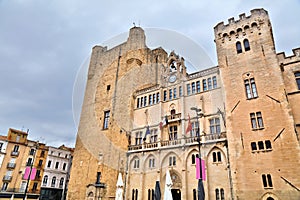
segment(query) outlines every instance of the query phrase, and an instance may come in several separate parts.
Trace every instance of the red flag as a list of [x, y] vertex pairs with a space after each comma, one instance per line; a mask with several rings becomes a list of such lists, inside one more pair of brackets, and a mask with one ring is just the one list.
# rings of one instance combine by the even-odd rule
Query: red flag
[[163, 128], [163, 122], [160, 122], [159, 125], [161, 131]]
[[190, 132], [191, 130], [192, 132], [192, 124], [190, 120], [190, 116], [188, 114], [189, 120], [188, 121], [188, 125], [186, 130], [186, 134]]

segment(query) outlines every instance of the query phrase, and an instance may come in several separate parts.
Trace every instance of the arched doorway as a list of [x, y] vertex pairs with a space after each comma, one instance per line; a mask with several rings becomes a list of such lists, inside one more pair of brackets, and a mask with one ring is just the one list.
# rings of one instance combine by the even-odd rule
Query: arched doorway
[[269, 197], [265, 200], [274, 200], [274, 198], [270, 197]]

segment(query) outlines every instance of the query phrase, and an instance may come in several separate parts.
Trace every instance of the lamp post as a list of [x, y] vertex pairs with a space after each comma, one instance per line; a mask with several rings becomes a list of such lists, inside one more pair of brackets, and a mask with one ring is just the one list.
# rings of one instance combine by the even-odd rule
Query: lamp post
[[38, 141], [34, 146], [35, 148], [33, 156], [33, 159], [31, 163], [30, 162], [30, 167], [29, 176], [28, 176], [26, 185], [24, 195], [23, 200], [26, 200], [27, 198], [27, 193], [30, 180], [30, 177], [32, 172], [32, 168], [34, 164], [36, 154], [39, 144], [38, 146]]
[[196, 112], [197, 125], [198, 124], [196, 135], [197, 137], [198, 146], [198, 150], [199, 168], [200, 176], [198, 180], [198, 200], [204, 200], [205, 198], [205, 193], [203, 184], [202, 179], [202, 169], [201, 152], [201, 145], [200, 130], [200, 126], [199, 117], [201, 118], [203, 115], [203, 113], [201, 113], [201, 109], [196, 107], [191, 107], [191, 111], [192, 110]]

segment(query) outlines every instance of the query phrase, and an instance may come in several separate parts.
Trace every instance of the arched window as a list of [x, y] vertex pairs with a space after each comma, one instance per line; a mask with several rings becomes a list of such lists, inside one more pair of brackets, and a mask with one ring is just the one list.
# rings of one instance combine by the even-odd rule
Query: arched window
[[56, 179], [55, 175], [52, 179], [51, 186], [51, 187], [55, 187]]
[[138, 198], [138, 189], [136, 189], [135, 192], [135, 200], [139, 199]]
[[46, 174], [43, 179], [43, 185], [46, 185], [48, 180], [48, 176]]
[[59, 188], [63, 188], [64, 180], [64, 178], [62, 178], [60, 179]]
[[240, 42], [238, 41], [236, 44], [236, 49], [238, 54], [241, 53], [242, 53], [242, 47]]
[[224, 189], [222, 187], [220, 190], [221, 196], [221, 200], [225, 200]]
[[245, 51], [249, 51], [250, 49], [250, 45], [248, 39], [244, 39], [243, 44], [244, 42], [244, 45]]
[[220, 195], [218, 187], [216, 190], [215, 188], [215, 192], [216, 200], [220, 200]]
[[270, 197], [268, 197], [267, 200], [274, 200], [274, 198]]

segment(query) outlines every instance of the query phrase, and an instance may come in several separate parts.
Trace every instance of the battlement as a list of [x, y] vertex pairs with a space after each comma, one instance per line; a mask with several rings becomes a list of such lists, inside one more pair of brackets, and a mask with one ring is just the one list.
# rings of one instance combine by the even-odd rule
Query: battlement
[[277, 54], [277, 56], [278, 60], [281, 65], [285, 65], [296, 62], [300, 62], [300, 46], [299, 48], [293, 49], [292, 50], [293, 54], [289, 56], [286, 56], [285, 52], [281, 52]]
[[247, 17], [245, 13], [240, 14], [238, 20], [235, 20], [234, 17], [228, 19], [228, 24], [224, 24], [224, 22], [221, 22], [217, 24], [214, 28], [214, 30], [216, 38], [226, 37], [227, 36], [241, 32], [245, 31], [251, 28], [259, 28], [264, 23], [265, 19], [269, 22], [269, 17], [267, 11], [261, 8], [259, 9], [254, 9], [249, 12], [252, 13], [248, 16]]

